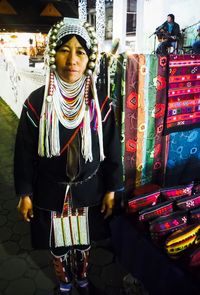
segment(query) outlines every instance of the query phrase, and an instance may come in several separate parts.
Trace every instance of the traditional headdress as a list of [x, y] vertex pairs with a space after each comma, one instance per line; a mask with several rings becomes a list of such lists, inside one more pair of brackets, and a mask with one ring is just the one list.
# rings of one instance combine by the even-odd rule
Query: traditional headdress
[[[71, 129], [76, 129], [82, 122], [82, 154], [86, 161], [93, 161], [92, 150], [92, 145], [90, 124], [93, 116], [89, 107], [89, 92], [90, 86], [93, 95], [94, 107], [97, 113], [97, 128], [99, 140], [100, 154], [100, 161], [104, 159], [103, 143], [102, 124], [101, 115], [96, 87], [97, 68], [99, 59], [98, 56], [98, 44], [94, 28], [88, 23], [84, 23], [77, 19], [64, 18], [64, 20], [54, 25], [49, 32], [47, 40], [47, 44], [45, 52], [46, 80], [44, 98], [40, 120], [39, 139], [38, 152], [40, 156], [44, 156], [51, 157], [60, 155], [59, 121], [64, 127]], [[55, 61], [56, 49], [61, 46], [64, 38], [69, 35], [76, 35], [81, 37], [85, 42], [86, 46], [90, 53], [88, 57], [89, 59], [85, 73], [79, 80], [71, 84], [62, 80], [57, 73]]]

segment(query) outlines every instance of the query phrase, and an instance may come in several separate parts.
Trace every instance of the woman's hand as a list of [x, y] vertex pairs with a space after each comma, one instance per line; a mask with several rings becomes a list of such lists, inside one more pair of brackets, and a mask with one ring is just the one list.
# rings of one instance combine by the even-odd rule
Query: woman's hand
[[114, 203], [114, 194], [116, 193], [112, 192], [107, 192], [104, 197], [103, 199], [101, 211], [103, 213], [105, 213], [104, 219], [105, 217], [105, 219], [112, 214]]
[[21, 197], [18, 204], [17, 208], [24, 221], [30, 222], [30, 218], [31, 218], [35, 217], [33, 215], [33, 207], [31, 198], [28, 196], [24, 196], [26, 197]]

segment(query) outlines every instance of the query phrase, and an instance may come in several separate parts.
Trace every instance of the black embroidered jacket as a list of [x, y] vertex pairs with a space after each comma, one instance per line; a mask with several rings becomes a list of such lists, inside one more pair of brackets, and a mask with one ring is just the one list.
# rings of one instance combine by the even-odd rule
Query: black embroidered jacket
[[43, 100], [44, 92], [44, 86], [32, 92], [25, 102], [22, 112], [18, 128], [16, 139], [14, 163], [14, 173], [16, 194], [20, 196], [27, 195], [31, 195], [34, 205], [40, 208], [62, 212], [66, 188], [67, 184], [70, 184], [72, 196], [72, 202], [74, 207], [92, 206], [99, 204], [106, 191], [115, 191], [123, 188], [122, 177], [122, 172], [121, 155], [117, 129], [115, 123], [114, 113], [108, 99], [99, 95], [100, 108], [102, 112], [103, 130], [103, 136], [105, 160], [100, 163], [99, 158], [99, 148], [98, 135], [96, 130], [92, 129], [92, 141], [93, 161], [85, 163], [80, 150], [79, 156], [78, 173], [72, 182], [67, 175], [67, 165], [68, 161], [67, 152], [68, 148], [66, 144], [70, 142], [77, 132], [77, 138], [81, 139], [80, 130], [71, 130], [64, 128], [60, 123], [60, 136], [61, 156], [49, 158], [38, 156], [38, 149], [39, 121]]

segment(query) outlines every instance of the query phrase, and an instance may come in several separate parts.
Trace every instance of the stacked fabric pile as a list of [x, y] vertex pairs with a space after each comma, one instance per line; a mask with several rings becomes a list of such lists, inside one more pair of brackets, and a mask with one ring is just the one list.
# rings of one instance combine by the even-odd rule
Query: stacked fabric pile
[[154, 242], [163, 247], [170, 257], [181, 257], [183, 253], [188, 253], [190, 265], [200, 266], [200, 248], [199, 244], [200, 224], [200, 192], [197, 188], [200, 180], [200, 71], [200, 55], [173, 55], [169, 56], [141, 55], [134, 54], [127, 56], [123, 53], [115, 63], [115, 76], [111, 94], [116, 110], [116, 114], [121, 139], [126, 195], [129, 200], [129, 210], [135, 218], [141, 228], [150, 233]]
[[172, 258], [182, 258], [183, 254], [186, 254], [184, 258], [191, 267], [200, 267], [200, 196], [199, 185], [191, 184], [167, 188], [158, 188], [152, 185], [146, 185], [138, 189], [134, 190], [132, 198], [128, 201], [129, 213], [135, 217], [136, 224], [145, 231], [149, 232], [154, 243], [159, 246], [165, 249], [166, 253]]

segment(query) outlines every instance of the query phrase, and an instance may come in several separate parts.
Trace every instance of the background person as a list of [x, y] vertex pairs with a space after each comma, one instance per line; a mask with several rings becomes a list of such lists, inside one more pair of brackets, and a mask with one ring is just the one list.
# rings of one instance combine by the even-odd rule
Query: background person
[[161, 54], [165, 55], [169, 52], [167, 51], [168, 47], [170, 47], [174, 45], [172, 44], [180, 38], [180, 29], [179, 24], [174, 21], [175, 20], [175, 16], [172, 14], [168, 14], [167, 19], [162, 25], [157, 28], [156, 29], [156, 34], [164, 39], [164, 41], [159, 44], [156, 51], [157, 54]]

